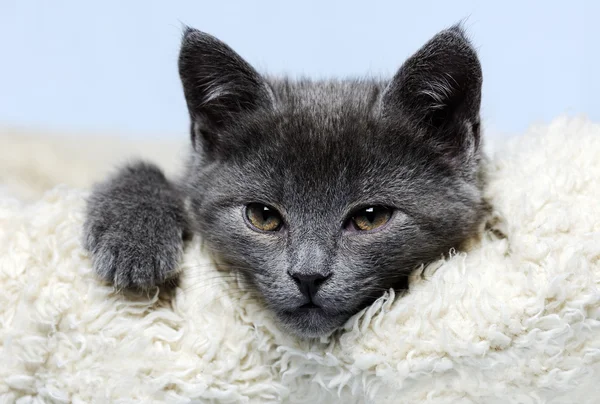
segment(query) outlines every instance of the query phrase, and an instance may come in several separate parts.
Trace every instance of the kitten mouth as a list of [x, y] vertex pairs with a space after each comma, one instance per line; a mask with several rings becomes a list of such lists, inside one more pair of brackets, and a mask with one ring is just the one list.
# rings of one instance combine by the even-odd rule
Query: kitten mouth
[[317, 305], [312, 302], [309, 302], [299, 307], [299, 309], [303, 310], [312, 309], [321, 309], [321, 307]]
[[312, 302], [310, 302], [297, 307], [291, 311], [281, 313], [279, 319], [286, 330], [291, 333], [301, 338], [319, 338], [333, 331], [342, 325], [348, 317], [344, 315], [327, 313], [327, 309]]

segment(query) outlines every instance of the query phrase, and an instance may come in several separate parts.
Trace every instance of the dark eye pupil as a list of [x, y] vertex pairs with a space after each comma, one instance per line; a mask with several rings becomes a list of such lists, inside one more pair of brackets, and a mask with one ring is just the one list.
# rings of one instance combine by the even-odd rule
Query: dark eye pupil
[[265, 222], [272, 218], [274, 216], [273, 212], [269, 207], [265, 206], [263, 206], [262, 209], [262, 218]]
[[363, 214], [366, 220], [372, 223], [373, 222], [374, 222], [376, 217], [379, 212], [373, 207], [369, 207], [364, 210]]

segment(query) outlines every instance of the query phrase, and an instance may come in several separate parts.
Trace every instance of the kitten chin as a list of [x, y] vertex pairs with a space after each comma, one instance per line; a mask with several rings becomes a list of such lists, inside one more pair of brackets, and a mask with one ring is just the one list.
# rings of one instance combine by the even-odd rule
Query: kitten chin
[[335, 314], [328, 314], [320, 307], [315, 309], [299, 309], [293, 312], [279, 313], [278, 318], [281, 325], [287, 332], [301, 338], [319, 338], [331, 333], [344, 324], [351, 315]]

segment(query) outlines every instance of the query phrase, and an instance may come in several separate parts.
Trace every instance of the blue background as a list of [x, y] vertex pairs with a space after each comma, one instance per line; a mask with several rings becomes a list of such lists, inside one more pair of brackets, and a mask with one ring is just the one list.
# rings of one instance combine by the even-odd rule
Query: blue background
[[600, 60], [600, 1], [506, 1], [498, 2], [456, 1], [369, 1], [225, 1], [221, 2], [124, 0], [80, 1], [0, 0], [0, 125], [74, 131], [116, 133], [132, 136], [187, 136], [188, 119], [177, 73], [176, 62], [182, 24], [187, 24], [211, 33], [228, 43], [261, 71], [318, 77], [340, 76], [391, 75], [411, 53], [438, 31], [462, 19], [480, 52], [484, 73], [483, 119], [488, 131], [512, 133], [524, 131], [530, 123], [545, 122], [562, 113], [585, 114], [600, 121], [598, 67]]

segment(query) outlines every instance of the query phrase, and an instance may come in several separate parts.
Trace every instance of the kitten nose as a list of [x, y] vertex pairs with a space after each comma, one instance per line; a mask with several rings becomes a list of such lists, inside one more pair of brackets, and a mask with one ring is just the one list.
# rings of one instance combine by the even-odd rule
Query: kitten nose
[[290, 273], [290, 275], [295, 282], [298, 286], [302, 294], [304, 295], [312, 301], [314, 296], [317, 292], [320, 286], [329, 278], [330, 278], [331, 274], [313, 273]]

